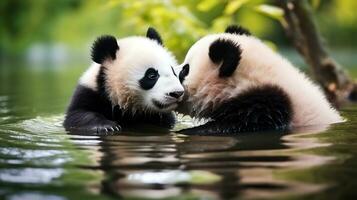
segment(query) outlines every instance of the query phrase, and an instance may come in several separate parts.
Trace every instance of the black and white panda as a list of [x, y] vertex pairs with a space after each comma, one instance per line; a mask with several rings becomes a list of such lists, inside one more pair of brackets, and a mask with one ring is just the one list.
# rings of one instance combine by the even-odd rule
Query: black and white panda
[[177, 62], [171, 53], [163, 47], [161, 37], [155, 29], [149, 27], [146, 37], [135, 36], [118, 39], [112, 36], [102, 36], [97, 38], [92, 47], [92, 59], [94, 62], [80, 79], [71, 101], [65, 117], [64, 126], [67, 130], [82, 131], [87, 131], [99, 133], [122, 130], [120, 128], [137, 127], [140, 123], [157, 125], [168, 128], [175, 124], [175, 119], [172, 110], [176, 108], [178, 103], [182, 98], [184, 91], [183, 87], [173, 69]]
[[250, 34], [248, 30], [239, 26], [228, 26], [225, 33], [208, 35], [197, 41], [189, 50], [183, 63], [178, 68], [180, 81], [184, 83], [185, 95], [184, 100], [177, 109], [181, 113], [190, 115], [195, 118], [209, 120], [206, 124], [180, 132], [203, 134], [226, 133], [246, 132], [270, 130], [284, 130], [288, 128], [336, 123], [344, 121], [339, 113], [329, 104], [320, 88], [290, 63], [267, 46], [261, 41]]

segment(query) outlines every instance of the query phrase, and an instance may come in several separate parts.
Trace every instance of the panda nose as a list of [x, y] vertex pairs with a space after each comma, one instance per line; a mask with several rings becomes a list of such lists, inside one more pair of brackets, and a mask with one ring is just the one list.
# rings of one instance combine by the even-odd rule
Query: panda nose
[[177, 99], [181, 97], [184, 93], [183, 91], [174, 91], [176, 92], [171, 92], [167, 94], [172, 97]]

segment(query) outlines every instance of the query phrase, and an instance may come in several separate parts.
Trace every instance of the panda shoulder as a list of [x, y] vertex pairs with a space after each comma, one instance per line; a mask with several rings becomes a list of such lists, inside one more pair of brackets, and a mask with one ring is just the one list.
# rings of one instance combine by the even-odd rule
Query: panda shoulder
[[79, 85], [81, 85], [91, 89], [95, 91], [97, 91], [98, 84], [97, 83], [97, 78], [100, 71], [101, 64], [93, 63], [83, 74], [80, 78], [79, 81]]

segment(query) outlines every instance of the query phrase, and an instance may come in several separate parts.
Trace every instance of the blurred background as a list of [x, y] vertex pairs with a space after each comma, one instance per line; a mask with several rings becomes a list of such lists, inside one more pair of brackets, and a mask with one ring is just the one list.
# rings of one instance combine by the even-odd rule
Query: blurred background
[[[306, 66], [289, 41], [286, 37], [280, 22], [282, 15], [281, 11], [272, 6], [272, 2], [267, 0], [152, 0], [148, 1], [104, 0], [2, 0], [0, 4], [0, 57], [1, 61], [0, 72], [0, 92], [4, 94], [21, 94], [23, 98], [17, 98], [20, 104], [30, 105], [34, 113], [63, 112], [79, 76], [90, 63], [90, 46], [96, 37], [103, 34], [111, 34], [121, 38], [132, 35], [144, 35], [149, 26], [153, 26], [161, 33], [166, 47], [175, 53], [180, 63], [187, 50], [197, 39], [206, 34], [216, 32], [222, 32], [228, 24], [240, 24], [246, 27], [255, 35], [262, 39], [273, 48], [280, 52], [300, 68]], [[332, 56], [349, 71], [354, 75], [357, 68], [356, 48], [357, 40], [357, 11], [357, 0], [311, 0], [314, 16]]]
[[[168, 199], [252, 199], [356, 199], [357, 177], [357, 136], [357, 107], [344, 107], [342, 113], [349, 121], [330, 127], [304, 129], [282, 134], [245, 134], [228, 137], [190, 137], [174, 134], [127, 134], [104, 137], [69, 135], [62, 127], [63, 116], [79, 77], [91, 63], [90, 50], [92, 42], [100, 35], [111, 34], [120, 37], [145, 34], [149, 26], [155, 27], [161, 34], [166, 47], [174, 53], [180, 63], [190, 46], [200, 37], [209, 33], [222, 32], [228, 24], [240, 24], [244, 26], [274, 49], [284, 55], [298, 67], [309, 73], [308, 67], [285, 35], [281, 23], [283, 12], [267, 0], [82, 0], [0, 0], [0, 199], [14, 200], [23, 199], [44, 199], [49, 200], [84, 199]], [[357, 75], [357, 0], [307, 0], [311, 5], [314, 18], [330, 54], [356, 79]], [[181, 120], [178, 124], [184, 127], [192, 125], [192, 121]]]

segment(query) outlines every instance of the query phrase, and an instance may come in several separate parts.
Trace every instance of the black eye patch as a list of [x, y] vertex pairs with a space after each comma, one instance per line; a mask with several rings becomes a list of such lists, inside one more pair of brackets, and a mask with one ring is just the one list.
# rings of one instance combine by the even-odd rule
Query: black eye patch
[[147, 69], [144, 75], [144, 77], [139, 80], [140, 87], [145, 90], [149, 90], [149, 89], [153, 88], [160, 76], [157, 70], [153, 68], [148, 68], [150, 69]]
[[179, 74], [179, 79], [181, 83], [183, 82], [185, 78], [189, 73], [189, 64], [185, 64]]

